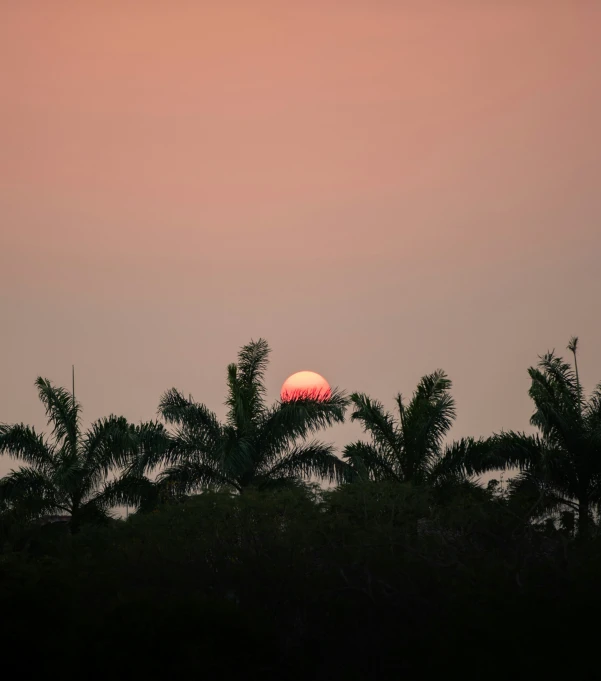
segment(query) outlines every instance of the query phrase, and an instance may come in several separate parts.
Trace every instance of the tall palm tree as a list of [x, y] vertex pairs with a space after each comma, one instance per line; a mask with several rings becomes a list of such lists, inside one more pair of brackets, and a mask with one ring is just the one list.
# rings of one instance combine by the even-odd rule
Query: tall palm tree
[[464, 479], [466, 470], [473, 473], [478, 460], [488, 448], [485, 441], [466, 437], [444, 448], [444, 440], [456, 416], [455, 402], [450, 392], [452, 383], [441, 369], [421, 379], [411, 399], [406, 405], [400, 393], [395, 399], [398, 410], [398, 419], [385, 409], [382, 403], [361, 393], [352, 394], [351, 399], [355, 409], [351, 418], [362, 423], [364, 431], [370, 435], [371, 442], [358, 441], [346, 446], [344, 454], [360, 480], [390, 480], [420, 484], [435, 484], [452, 479]]
[[332, 481], [343, 480], [349, 467], [335, 455], [333, 446], [317, 441], [307, 441], [308, 437], [324, 427], [343, 422], [347, 399], [335, 389], [328, 399], [314, 399], [304, 396], [292, 400], [280, 401], [271, 406], [266, 405], [264, 378], [270, 351], [267, 341], [261, 339], [248, 343], [239, 351], [237, 364], [229, 364], [227, 371], [227, 419], [221, 424], [216, 415], [205, 406], [185, 397], [176, 388], [166, 392], [160, 401], [159, 412], [168, 424], [175, 426], [172, 445], [167, 456], [141, 457], [138, 472], [146, 471], [162, 463], [169, 465], [159, 476], [159, 484], [171, 484], [186, 493], [213, 486], [228, 488], [241, 492], [248, 487], [265, 488], [271, 486], [295, 484], [300, 478], [315, 476]]
[[82, 523], [102, 521], [109, 517], [110, 508], [121, 503], [139, 504], [152, 490], [154, 484], [141, 476], [115, 477], [116, 473], [144, 451], [158, 452], [167, 447], [168, 435], [161, 424], [151, 423], [134, 426], [122, 417], [112, 416], [95, 421], [85, 433], [81, 428], [81, 406], [71, 393], [43, 378], [38, 378], [35, 384], [53, 430], [53, 441], [24, 424], [0, 424], [0, 452], [27, 464], [12, 471], [0, 480], [0, 503], [21, 516], [32, 519], [49, 514], [68, 514], [72, 531], [77, 531]]
[[536, 488], [545, 506], [572, 510], [577, 513], [579, 534], [586, 535], [590, 527], [592, 509], [601, 503], [601, 383], [586, 399], [577, 370], [577, 338], [572, 338], [568, 346], [574, 357], [574, 368], [553, 352], [541, 356], [537, 367], [530, 367], [528, 371], [531, 379], [529, 394], [534, 403], [535, 409], [530, 421], [539, 430], [539, 434], [530, 435], [520, 432], [502, 432], [495, 436], [495, 457], [499, 467], [519, 467], [520, 479]]

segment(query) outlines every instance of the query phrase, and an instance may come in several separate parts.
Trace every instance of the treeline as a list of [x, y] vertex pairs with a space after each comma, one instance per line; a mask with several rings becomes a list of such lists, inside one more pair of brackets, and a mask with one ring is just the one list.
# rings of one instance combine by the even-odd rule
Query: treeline
[[473, 678], [539, 678], [550, 673], [588, 678], [596, 671], [598, 583], [601, 572], [601, 543], [596, 537], [574, 542], [568, 529], [536, 528], [523, 521], [525, 509], [474, 485], [434, 489], [408, 483], [371, 482], [344, 485], [324, 493], [307, 490], [249, 490], [242, 494], [208, 492], [103, 526], [87, 525], [74, 535], [63, 525], [36, 526], [4, 540], [6, 549], [0, 557], [0, 634], [5, 665], [17, 662], [33, 676], [64, 670], [60, 675], [83, 674], [90, 678], [171, 678], [201, 674], [207, 678], [382, 679], [428, 679], [440, 674]]
[[[35, 382], [53, 432], [49, 437], [24, 424], [0, 424], [0, 452], [24, 463], [0, 480], [0, 510], [6, 517], [34, 520], [54, 515], [64, 515], [75, 533], [84, 524], [106, 522], [117, 505], [128, 505], [144, 513], [204, 490], [228, 490], [234, 493], [301, 486], [315, 478], [334, 484], [388, 481], [432, 488], [476, 484], [476, 477], [487, 471], [519, 470], [502, 491], [511, 497], [530, 498], [533, 502], [529, 521], [574, 524], [584, 536], [594, 527], [601, 498], [601, 383], [587, 399], [579, 378], [577, 360], [577, 339], [573, 338], [568, 346], [574, 357], [574, 368], [553, 352], [541, 357], [538, 366], [529, 369], [534, 410], [531, 420], [539, 435], [503, 431], [486, 438], [464, 438], [449, 444], [445, 442], [457, 414], [449, 380], [441, 369], [423, 377], [409, 400], [397, 394], [394, 413], [388, 412], [380, 401], [358, 392], [349, 396], [334, 389], [328, 399], [314, 399], [308, 394], [270, 405], [266, 404], [264, 378], [270, 350], [264, 339], [242, 347], [236, 363], [227, 367], [227, 417], [223, 423], [204, 405], [172, 388], [161, 397], [158, 412], [162, 420], [133, 425], [122, 417], [111, 416], [97, 421], [85, 432], [81, 426], [81, 406], [70, 392], [41, 378]], [[318, 432], [343, 421], [349, 410], [351, 420], [360, 422], [368, 439], [348, 444], [339, 457], [332, 446], [314, 438]]]
[[[589, 675], [595, 671], [596, 613], [601, 557], [598, 516], [601, 499], [601, 387], [585, 396], [577, 369], [577, 339], [570, 341], [575, 366], [548, 352], [530, 372], [535, 435], [502, 431], [487, 438], [446, 441], [456, 415], [450, 381], [441, 370], [423, 377], [409, 400], [397, 395], [394, 413], [367, 395], [334, 390], [327, 401], [303, 397], [267, 405], [263, 383], [270, 350], [263, 339], [245, 346], [227, 372], [227, 417], [223, 423], [208, 409], [173, 388], [160, 399], [159, 420], [134, 425], [114, 415], [82, 429], [80, 406], [71, 393], [40, 378], [36, 384], [53, 431], [46, 436], [23, 424], [0, 426], [0, 450], [22, 463], [0, 481], [0, 636], [7, 660], [17, 661], [32, 674], [73, 671], [73, 675], [153, 678], [205, 674], [209, 678], [264, 677], [311, 679], [426, 678], [444, 673], [479, 678], [534, 677], [551, 672]], [[365, 437], [338, 452], [315, 436], [349, 416], [363, 425]], [[125, 503], [134, 510], [126, 520], [115, 517], [114, 508]], [[477, 476], [495, 469], [500, 474], [484, 487]]]

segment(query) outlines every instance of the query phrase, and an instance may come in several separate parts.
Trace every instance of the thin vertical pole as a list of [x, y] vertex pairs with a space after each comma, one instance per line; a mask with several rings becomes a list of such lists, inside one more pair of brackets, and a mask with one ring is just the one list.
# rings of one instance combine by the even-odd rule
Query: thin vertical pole
[[74, 365], [72, 365], [72, 391], [73, 407], [75, 407], [75, 374]]

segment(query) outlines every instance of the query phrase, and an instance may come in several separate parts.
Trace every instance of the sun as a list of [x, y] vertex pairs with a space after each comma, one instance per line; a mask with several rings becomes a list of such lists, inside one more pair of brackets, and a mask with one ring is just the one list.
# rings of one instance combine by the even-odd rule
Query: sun
[[300, 371], [288, 377], [282, 386], [281, 391], [281, 398], [283, 402], [299, 399], [311, 399], [321, 401], [328, 400], [331, 396], [331, 390], [330, 386], [325, 378], [319, 374], [311, 371]]

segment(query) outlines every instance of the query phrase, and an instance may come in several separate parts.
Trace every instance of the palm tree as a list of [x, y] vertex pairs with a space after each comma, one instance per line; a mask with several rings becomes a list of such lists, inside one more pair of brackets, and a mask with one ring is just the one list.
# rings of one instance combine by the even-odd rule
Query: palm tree
[[95, 421], [85, 433], [81, 428], [81, 406], [71, 393], [43, 378], [38, 378], [35, 384], [53, 430], [53, 441], [24, 424], [0, 424], [0, 452], [26, 463], [0, 480], [0, 505], [11, 509], [16, 514], [29, 519], [39, 518], [49, 514], [68, 514], [72, 531], [77, 531], [82, 523], [103, 521], [108, 518], [110, 508], [122, 503], [137, 504], [153, 491], [153, 482], [136, 475], [114, 477], [116, 473], [144, 451], [159, 452], [168, 446], [168, 435], [161, 424], [151, 423], [134, 426], [122, 417], [112, 416]]
[[355, 408], [351, 418], [362, 423], [364, 431], [372, 437], [369, 443], [358, 441], [346, 446], [344, 453], [359, 480], [389, 480], [419, 484], [438, 484], [444, 481], [465, 479], [465, 472], [476, 472], [478, 459], [482, 458], [487, 448], [486, 441], [464, 438], [445, 448], [442, 443], [456, 417], [455, 401], [450, 393], [452, 383], [441, 369], [421, 379], [410, 401], [405, 405], [402, 395], [398, 394], [395, 401], [398, 409], [398, 419], [385, 409], [382, 403], [361, 393], [352, 394], [351, 400]]
[[586, 535], [590, 525], [592, 508], [601, 504], [601, 383], [587, 400], [580, 381], [577, 366], [577, 351], [578, 339], [574, 336], [568, 346], [574, 357], [574, 368], [553, 352], [540, 356], [538, 366], [527, 369], [531, 379], [529, 394], [534, 403], [535, 409], [530, 421], [540, 432], [534, 435], [510, 431], [495, 435], [495, 455], [498, 467], [516, 467], [520, 469], [519, 479], [537, 489], [542, 504], [547, 508], [568, 509], [577, 512], [579, 534]]
[[229, 364], [227, 371], [227, 417], [225, 423], [220, 423], [216, 415], [205, 406], [185, 397], [176, 388], [166, 392], [160, 401], [159, 412], [167, 422], [175, 427], [172, 445], [167, 456], [141, 458], [137, 472], [146, 471], [166, 462], [169, 466], [158, 476], [159, 484], [172, 484], [181, 492], [188, 493], [207, 487], [224, 487], [240, 492], [249, 487], [263, 488], [274, 486], [298, 484], [300, 478], [315, 476], [332, 481], [344, 480], [349, 467], [336, 456], [332, 446], [318, 441], [307, 441], [308, 437], [320, 429], [343, 421], [347, 400], [342, 393], [334, 390], [328, 399], [312, 399], [308, 396], [277, 402], [271, 406], [266, 405], [264, 378], [270, 351], [267, 341], [261, 339], [248, 343], [239, 351], [237, 364]]

